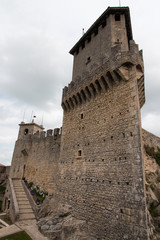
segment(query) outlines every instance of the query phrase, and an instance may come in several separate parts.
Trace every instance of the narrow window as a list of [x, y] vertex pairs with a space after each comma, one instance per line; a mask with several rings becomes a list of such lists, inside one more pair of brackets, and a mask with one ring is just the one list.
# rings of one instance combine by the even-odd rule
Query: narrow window
[[83, 41], [82, 45], [82, 49], [85, 48], [85, 43]]
[[103, 29], [106, 25], [106, 19], [103, 23], [102, 21], [102, 27]]
[[84, 117], [83, 112], [81, 115], [81, 119], [85, 118]]
[[82, 156], [82, 151], [80, 149], [78, 152], [78, 156]]
[[91, 36], [89, 36], [88, 39], [88, 44], [91, 40]]
[[95, 37], [98, 33], [98, 27], [94, 32]]
[[76, 53], [78, 56], [79, 52], [79, 48], [77, 48]]
[[120, 21], [121, 19], [120, 18], [120, 14], [115, 14], [115, 21]]
[[26, 129], [24, 131], [24, 135], [27, 135], [29, 131], [30, 130]]

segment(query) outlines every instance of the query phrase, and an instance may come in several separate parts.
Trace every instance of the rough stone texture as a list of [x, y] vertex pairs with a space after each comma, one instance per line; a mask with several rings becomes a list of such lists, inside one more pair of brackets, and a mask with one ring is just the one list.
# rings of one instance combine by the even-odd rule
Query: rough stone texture
[[81, 220], [79, 220], [72, 216], [72, 207], [68, 205], [59, 205], [54, 214], [49, 215], [45, 218], [41, 218], [41, 219], [38, 223], [39, 230], [46, 236], [50, 239], [55, 240], [53, 239], [60, 240], [95, 240], [97, 239], [93, 237], [86, 234], [85, 229], [86, 231], [86, 222]]

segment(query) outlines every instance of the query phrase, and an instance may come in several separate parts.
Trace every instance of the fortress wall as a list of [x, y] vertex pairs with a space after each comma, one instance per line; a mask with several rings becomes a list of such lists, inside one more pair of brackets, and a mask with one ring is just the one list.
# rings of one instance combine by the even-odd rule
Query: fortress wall
[[119, 240], [123, 239], [142, 240], [147, 239], [146, 214], [143, 169], [141, 143], [141, 133], [140, 112], [136, 74], [136, 68], [134, 65], [130, 71], [130, 77], [129, 81], [121, 81], [113, 86], [105, 92], [102, 92], [84, 103], [84, 102], [73, 109], [64, 112], [60, 162], [59, 171], [59, 180], [58, 185], [59, 189], [58, 196], [63, 202], [72, 205], [75, 217], [86, 220], [90, 233], [96, 234], [97, 239], [102, 239]]
[[12, 166], [10, 176], [13, 178], [21, 178], [25, 177], [27, 181], [35, 183], [45, 191], [49, 193], [53, 193], [55, 186], [56, 179], [55, 178], [57, 171], [57, 162], [59, 158], [60, 144], [61, 136], [60, 134], [54, 135], [48, 133], [47, 137], [45, 132], [41, 132], [41, 134], [35, 135], [37, 134], [25, 136], [23, 139], [19, 139], [16, 143], [12, 162]]

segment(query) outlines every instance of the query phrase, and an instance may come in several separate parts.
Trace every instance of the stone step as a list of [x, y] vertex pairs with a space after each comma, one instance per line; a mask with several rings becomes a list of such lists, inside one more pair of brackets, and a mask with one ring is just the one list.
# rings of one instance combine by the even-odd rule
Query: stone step
[[18, 204], [19, 208], [19, 210], [26, 209], [31, 209], [31, 208], [30, 204]]
[[26, 195], [22, 194], [24, 195], [20, 194], [22, 195], [18, 194], [20, 195], [16, 194], [16, 197], [19, 198], [27, 198], [28, 199]]
[[16, 196], [26, 196], [25, 192], [16, 192]]
[[28, 214], [33, 213], [34, 214], [33, 210], [30, 208], [26, 208], [28, 209], [25, 208], [23, 209], [19, 209], [20, 214], [21, 214], [25, 213], [23, 214], [30, 213]]
[[19, 220], [26, 220], [35, 219], [35, 215], [32, 213], [27, 214], [29, 213], [24, 214], [26, 213], [24, 213], [19, 215]]
[[15, 191], [24, 191], [24, 189], [22, 188], [15, 188], [14, 186]]
[[20, 200], [19, 202], [18, 200], [18, 205], [30, 205], [29, 201], [27, 200], [22, 201], [24, 200]]
[[18, 198], [16, 197], [18, 202], [19, 202], [20, 205], [20, 202], [28, 202], [30, 205], [28, 198], [24, 197], [26, 198]]

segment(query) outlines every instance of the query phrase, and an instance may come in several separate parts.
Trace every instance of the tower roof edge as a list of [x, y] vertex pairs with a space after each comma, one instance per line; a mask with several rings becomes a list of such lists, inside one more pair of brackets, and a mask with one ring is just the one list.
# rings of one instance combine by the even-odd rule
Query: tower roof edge
[[92, 25], [87, 31], [74, 46], [69, 52], [70, 54], [74, 55], [75, 52], [86, 39], [97, 29], [110, 14], [114, 14], [117, 13], [121, 14], [125, 14], [126, 22], [126, 26], [128, 38], [128, 40], [133, 40], [132, 31], [131, 23], [130, 12], [129, 7], [108, 7], [103, 13]]

